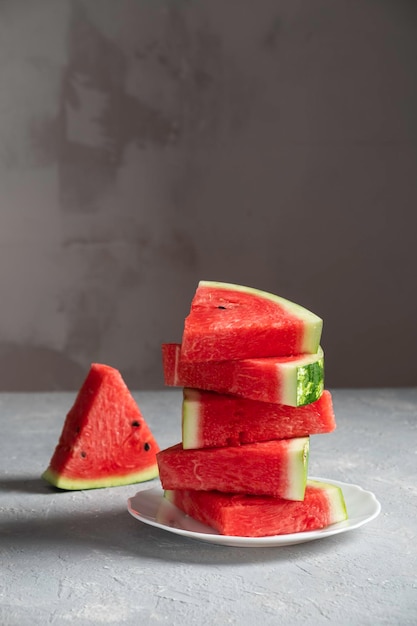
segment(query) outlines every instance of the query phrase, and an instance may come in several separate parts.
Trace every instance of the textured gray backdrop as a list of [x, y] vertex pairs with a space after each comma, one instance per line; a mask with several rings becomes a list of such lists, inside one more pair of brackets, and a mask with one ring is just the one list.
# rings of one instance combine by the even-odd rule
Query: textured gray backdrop
[[327, 386], [415, 385], [417, 380], [416, 210], [417, 190], [417, 2], [398, 0], [63, 0], [1, 0], [0, 9], [0, 389], [77, 389], [94, 360], [118, 367], [132, 389], [161, 388], [160, 342], [180, 340], [183, 320], [199, 278], [232, 281], [270, 290], [307, 306], [324, 318], [323, 346], [326, 352]]

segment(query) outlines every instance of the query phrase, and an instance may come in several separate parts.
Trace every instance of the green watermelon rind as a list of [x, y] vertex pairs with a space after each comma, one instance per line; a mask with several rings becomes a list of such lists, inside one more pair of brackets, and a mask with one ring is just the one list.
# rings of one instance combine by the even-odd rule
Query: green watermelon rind
[[321, 337], [323, 324], [323, 319], [301, 305], [274, 294], [255, 288], [231, 283], [202, 280], [198, 282], [198, 287], [230, 290], [252, 295], [256, 297], [265, 299], [277, 304], [304, 322], [304, 334], [300, 352], [315, 353], [319, 345]]
[[137, 472], [128, 473], [121, 475], [109, 475], [94, 479], [94, 478], [83, 479], [81, 478], [71, 477], [57, 473], [50, 467], [42, 474], [42, 478], [57, 488], [70, 491], [122, 486], [132, 484], [144, 482], [157, 478], [159, 474], [157, 463], [155, 465]]
[[303, 406], [311, 403], [319, 399], [324, 389], [324, 352], [320, 345], [317, 353], [305, 355], [296, 360], [291, 360], [286, 363], [281, 363], [278, 365], [281, 378], [281, 396], [280, 403], [291, 406]]

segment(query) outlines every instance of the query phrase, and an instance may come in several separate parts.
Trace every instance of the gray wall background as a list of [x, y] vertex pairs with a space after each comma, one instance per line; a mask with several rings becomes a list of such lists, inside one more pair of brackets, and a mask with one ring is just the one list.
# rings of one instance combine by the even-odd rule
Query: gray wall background
[[417, 297], [416, 293], [417, 119], [417, 2], [401, 0], [85, 0], [1, 0], [0, 11], [0, 389], [77, 389], [94, 360], [118, 367], [132, 389], [163, 387], [160, 342], [180, 340], [183, 320], [199, 279], [231, 281], [266, 289], [303, 304], [324, 318], [323, 338], [328, 386], [416, 385]]

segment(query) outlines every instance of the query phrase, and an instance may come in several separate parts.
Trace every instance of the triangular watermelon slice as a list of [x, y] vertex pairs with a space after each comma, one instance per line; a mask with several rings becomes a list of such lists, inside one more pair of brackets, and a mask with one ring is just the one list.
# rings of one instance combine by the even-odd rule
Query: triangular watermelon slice
[[221, 282], [200, 281], [191, 304], [191, 310], [185, 321], [182, 339], [182, 350], [181, 359], [189, 361], [216, 361], [277, 356], [289, 356], [307, 353], [316, 353], [320, 344], [323, 320], [303, 307], [276, 295], [253, 288]]
[[60, 438], [47, 470], [43, 474], [43, 478], [54, 486], [67, 490], [89, 489], [129, 484], [149, 480], [159, 475], [156, 457], [159, 447], [119, 371], [109, 366], [101, 364], [93, 364], [78, 394], [74, 404], [67, 415]]

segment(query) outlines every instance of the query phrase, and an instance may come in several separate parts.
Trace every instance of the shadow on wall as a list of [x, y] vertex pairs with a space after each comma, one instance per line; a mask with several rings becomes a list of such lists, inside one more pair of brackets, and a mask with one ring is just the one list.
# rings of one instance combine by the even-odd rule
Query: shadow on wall
[[24, 391], [28, 392], [39, 391], [78, 390], [86, 376], [87, 372], [83, 366], [77, 364], [60, 352], [44, 347], [38, 347], [22, 346], [2, 343], [0, 347], [0, 390], [13, 392], [18, 391]]
[[103, 362], [119, 369], [131, 389], [163, 388], [160, 345], [180, 338], [185, 315], [199, 279], [233, 282], [265, 289], [306, 306], [324, 319], [323, 341], [328, 386], [416, 385], [415, 350], [417, 343], [417, 291], [412, 287], [417, 264], [415, 234], [417, 227], [417, 4], [405, 0], [352, 3], [325, 0], [275, 3], [168, 0], [64, 0], [59, 3], [43, 0], [36, 3], [0, 2], [0, 76], [4, 105], [0, 106], [0, 289], [2, 300], [0, 324], [0, 390], [78, 389], [92, 362]]

